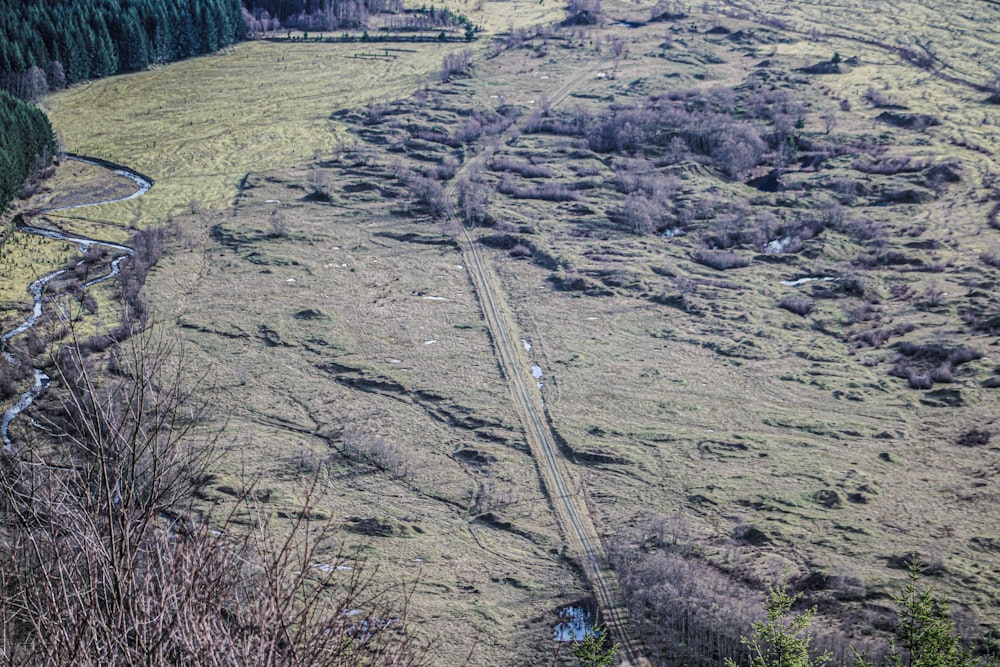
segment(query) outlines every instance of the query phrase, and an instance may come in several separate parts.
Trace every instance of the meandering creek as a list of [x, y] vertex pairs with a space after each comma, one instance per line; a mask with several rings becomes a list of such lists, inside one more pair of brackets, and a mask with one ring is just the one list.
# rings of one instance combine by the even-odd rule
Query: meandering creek
[[[87, 288], [118, 276], [122, 262], [133, 254], [133, 249], [119, 244], [22, 224], [16, 231], [74, 244], [83, 255], [92, 247], [106, 248], [116, 254], [110, 263], [108, 273], [84, 282], [81, 288]], [[19, 364], [18, 359], [10, 353], [8, 346], [11, 339], [30, 330], [42, 316], [46, 301], [44, 294], [46, 284], [65, 273], [68, 269], [59, 269], [39, 278], [27, 287], [33, 298], [32, 312], [23, 322], [0, 336], [0, 348], [4, 359], [1, 363]], [[152, 180], [124, 167], [80, 156], [66, 156], [66, 159], [75, 160], [107, 169], [118, 175], [130, 179], [137, 187], [136, 191], [126, 196], [105, 200], [46, 209], [42, 210], [40, 214], [122, 202], [138, 197], [149, 191], [153, 184]], [[15, 403], [4, 412], [0, 427], [5, 452], [10, 451], [13, 445], [9, 435], [9, 428], [14, 419], [27, 409], [49, 384], [50, 378], [41, 368], [34, 368], [34, 382], [32, 387], [20, 395]]]

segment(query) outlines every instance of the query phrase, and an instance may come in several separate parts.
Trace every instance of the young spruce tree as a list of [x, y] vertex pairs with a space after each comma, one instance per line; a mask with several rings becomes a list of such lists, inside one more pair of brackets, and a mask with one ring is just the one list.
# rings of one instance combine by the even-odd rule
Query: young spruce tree
[[[785, 620], [799, 596], [789, 594], [781, 587], [769, 587], [769, 599], [763, 604], [767, 615], [766, 620], [753, 622], [752, 627], [754, 631], [751, 637], [742, 637], [741, 641], [749, 650], [751, 667], [824, 667], [830, 658], [827, 653], [811, 659], [809, 652], [811, 638], [804, 634], [815, 614], [815, 607]], [[738, 667], [736, 662], [731, 658], [727, 658], [725, 662], [726, 667]]]
[[[918, 584], [923, 568], [923, 564], [915, 563], [910, 567], [909, 581], [901, 593], [893, 596], [893, 600], [899, 607], [895, 641], [891, 641], [890, 652], [883, 664], [893, 667], [973, 667], [985, 664], [972, 658], [971, 651], [961, 643], [961, 637], [954, 631], [954, 624], [947, 616], [947, 606], [935, 598], [928, 588], [920, 588]], [[857, 653], [855, 661], [856, 667], [876, 667], [866, 656]]]

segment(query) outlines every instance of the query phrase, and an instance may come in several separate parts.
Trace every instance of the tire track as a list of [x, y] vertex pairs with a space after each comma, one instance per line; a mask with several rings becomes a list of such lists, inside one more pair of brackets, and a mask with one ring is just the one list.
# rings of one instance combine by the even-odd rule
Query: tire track
[[[528, 383], [525, 376], [530, 365], [521, 355], [520, 335], [506, 302], [503, 288], [494, 269], [478, 247], [472, 233], [449, 211], [449, 222], [461, 229], [463, 260], [492, 338], [497, 360], [507, 380], [516, 409], [523, 423], [526, 439], [570, 553], [578, 559], [585, 578], [595, 595], [602, 619], [613, 640], [619, 644], [619, 664], [629, 667], [644, 667], [650, 664], [642, 655], [638, 640], [633, 634], [616, 577], [607, 560], [599, 534], [588, 508], [580, 480], [558, 448], [552, 432], [543, 414], [542, 398], [534, 382]], [[574, 77], [557, 90], [548, 101], [554, 108], [597, 68], [605, 64], [609, 58], [604, 58]], [[464, 163], [445, 191], [450, 200], [454, 198], [457, 183], [466, 172], [486, 158], [481, 154]]]

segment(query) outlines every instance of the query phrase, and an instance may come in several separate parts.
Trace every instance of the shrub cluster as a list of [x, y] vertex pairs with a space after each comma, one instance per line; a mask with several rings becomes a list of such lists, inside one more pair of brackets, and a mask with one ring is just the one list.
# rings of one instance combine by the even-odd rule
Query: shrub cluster
[[412, 474], [409, 457], [402, 448], [381, 436], [370, 433], [358, 426], [350, 425], [343, 429], [342, 436], [342, 452], [344, 457], [354, 461], [368, 464], [386, 472], [395, 477], [403, 479], [409, 478]]
[[438, 218], [444, 217], [449, 210], [448, 199], [443, 187], [437, 180], [425, 176], [409, 175], [404, 181], [415, 204], [432, 216]]
[[579, 196], [563, 183], [551, 182], [525, 187], [520, 187], [509, 177], [505, 176], [496, 187], [499, 193], [508, 195], [516, 199], [534, 199], [558, 202], [579, 200]]
[[488, 168], [492, 171], [516, 173], [526, 178], [551, 178], [553, 174], [550, 168], [545, 165], [522, 162], [502, 156], [495, 156], [488, 163]]
[[691, 254], [691, 259], [698, 263], [721, 271], [749, 266], [750, 260], [743, 256], [733, 252], [721, 250], [696, 249]]
[[441, 76], [441, 81], [447, 81], [455, 75], [464, 74], [472, 63], [472, 51], [466, 48], [462, 51], [445, 55], [442, 61]]
[[783, 297], [778, 301], [778, 306], [797, 315], [804, 316], [808, 314], [812, 311], [814, 304], [811, 300], [799, 297]]
[[750, 169], [760, 164], [770, 148], [778, 160], [786, 160], [798, 150], [793, 131], [804, 118], [804, 110], [784, 91], [770, 91], [739, 97], [730, 89], [717, 86], [706, 90], [674, 91], [649, 97], [641, 106], [617, 105], [596, 117], [581, 106], [553, 116], [542, 109], [533, 113], [526, 125], [526, 132], [575, 136], [585, 138], [591, 150], [602, 153], [644, 153], [669, 162], [677, 162], [691, 155], [706, 159], [722, 172], [734, 179], [741, 179]]
[[963, 364], [982, 358], [983, 354], [979, 350], [963, 345], [953, 348], [937, 343], [918, 344], [906, 341], [898, 344], [896, 350], [898, 354], [889, 373], [894, 376], [906, 379], [912, 389], [929, 389], [936, 383], [945, 383], [952, 382], [954, 369]]

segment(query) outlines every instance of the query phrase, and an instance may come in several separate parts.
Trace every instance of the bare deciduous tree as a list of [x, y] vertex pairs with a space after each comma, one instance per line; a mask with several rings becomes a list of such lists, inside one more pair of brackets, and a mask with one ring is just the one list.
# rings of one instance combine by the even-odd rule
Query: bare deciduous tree
[[472, 178], [461, 179], [458, 185], [458, 194], [457, 203], [463, 219], [466, 224], [474, 226], [487, 224], [489, 220], [489, 199], [490, 189], [487, 185]]
[[92, 357], [84, 357], [79, 346], [58, 355], [57, 371], [45, 403], [49, 404], [47, 430], [19, 443], [0, 462], [0, 660], [11, 665], [119, 665], [332, 666], [421, 664], [425, 652], [406, 631], [405, 614], [393, 610], [372, 584], [371, 572], [329, 551], [329, 527], [311, 526], [309, 501], [277, 540], [264, 511], [249, 492], [224, 516], [200, 518], [193, 494], [207, 481], [207, 465], [213, 461], [215, 436], [204, 429], [208, 405], [198, 400], [203, 383], [172, 345], [143, 332], [110, 349], [114, 374], [98, 373]]

